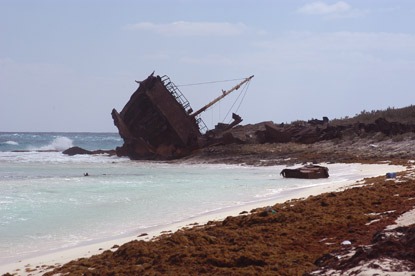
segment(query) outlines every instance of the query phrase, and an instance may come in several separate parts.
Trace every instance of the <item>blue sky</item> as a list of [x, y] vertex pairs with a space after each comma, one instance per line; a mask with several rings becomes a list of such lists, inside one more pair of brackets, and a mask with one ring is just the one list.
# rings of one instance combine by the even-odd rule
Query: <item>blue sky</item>
[[[152, 71], [159, 75], [168, 75], [177, 85], [242, 78], [254, 75], [244, 100], [237, 113], [244, 119], [243, 124], [271, 121], [277, 123], [323, 117], [336, 118], [354, 115], [363, 111], [407, 106], [415, 103], [413, 88], [415, 83], [415, 0], [308, 1], [180, 0], [158, 1], [26, 0], [0, 0], [0, 131], [117, 131], [110, 114], [113, 107], [120, 111], [138, 85], [133, 81], [145, 79]], [[181, 90], [196, 110], [237, 83], [224, 82], [209, 85], [183, 86]], [[236, 92], [202, 115], [208, 127], [222, 121], [238, 95]]]

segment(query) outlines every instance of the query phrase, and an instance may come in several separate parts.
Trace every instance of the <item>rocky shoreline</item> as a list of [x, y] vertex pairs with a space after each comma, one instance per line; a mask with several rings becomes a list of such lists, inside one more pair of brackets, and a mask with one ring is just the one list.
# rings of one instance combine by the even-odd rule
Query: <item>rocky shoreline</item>
[[320, 163], [374, 163], [390, 161], [396, 164], [401, 164], [415, 157], [415, 133], [408, 133], [400, 136], [383, 137], [380, 141], [377, 135], [364, 138], [334, 140], [322, 141], [311, 144], [289, 143], [240, 144], [221, 145], [202, 149], [196, 152], [191, 156], [174, 162], [220, 163], [233, 164], [242, 164], [258, 166], [281, 165], [291, 165], [309, 162]]

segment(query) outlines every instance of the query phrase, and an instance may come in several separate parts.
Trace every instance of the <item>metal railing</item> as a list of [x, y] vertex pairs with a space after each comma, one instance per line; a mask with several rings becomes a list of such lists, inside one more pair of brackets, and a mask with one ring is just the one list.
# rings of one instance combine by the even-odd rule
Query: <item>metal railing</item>
[[187, 113], [187, 109], [188, 111], [190, 107], [190, 104], [183, 94], [182, 93], [178, 88], [170, 79], [168, 76], [165, 75], [161, 77], [161, 79], [166, 88], [175, 98], [184, 109]]
[[[165, 87], [183, 108], [184, 109], [186, 113], [190, 114], [192, 111], [191, 107], [189, 102], [183, 94], [179, 89], [170, 79], [167, 75], [165, 75], [161, 77], [161, 79]], [[195, 119], [201, 133], [205, 133], [208, 129], [206, 125], [200, 116], [197, 116]]]

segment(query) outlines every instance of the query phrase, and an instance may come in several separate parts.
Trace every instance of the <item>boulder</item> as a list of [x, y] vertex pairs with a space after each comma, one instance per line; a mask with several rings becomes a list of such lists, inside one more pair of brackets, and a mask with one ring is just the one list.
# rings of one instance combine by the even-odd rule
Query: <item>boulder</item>
[[92, 154], [92, 152], [76, 146], [74, 147], [72, 147], [64, 151], [63, 150], [63, 154], [66, 154], [70, 156], [81, 154]]

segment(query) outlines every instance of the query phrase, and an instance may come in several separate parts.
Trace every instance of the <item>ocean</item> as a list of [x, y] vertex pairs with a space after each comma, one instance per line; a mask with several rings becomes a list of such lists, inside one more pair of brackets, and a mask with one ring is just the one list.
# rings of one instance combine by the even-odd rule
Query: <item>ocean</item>
[[243, 165], [193, 164], [141, 161], [132, 161], [126, 158], [104, 155], [85, 155], [69, 156], [62, 154], [63, 150], [73, 146], [78, 146], [89, 150], [102, 149], [112, 149], [122, 144], [122, 140], [117, 133], [0, 133], [0, 264], [3, 264], [41, 254], [144, 232], [152, 227], [165, 226], [190, 219], [194, 219], [213, 212], [219, 212], [253, 203], [277, 199], [286, 192], [307, 187], [348, 180], [356, 180], [362, 177], [357, 164], [342, 165], [334, 164], [328, 165], [331, 178], [311, 180], [284, 179], [278, 174], [285, 166], [255, 167]]

